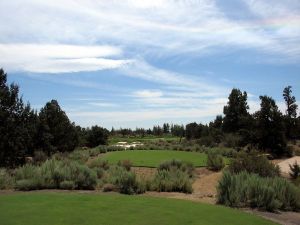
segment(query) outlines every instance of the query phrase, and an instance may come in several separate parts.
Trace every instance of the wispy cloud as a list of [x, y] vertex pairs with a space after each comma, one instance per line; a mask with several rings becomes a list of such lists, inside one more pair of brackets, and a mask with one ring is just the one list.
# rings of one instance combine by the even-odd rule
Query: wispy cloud
[[131, 62], [130, 60], [122, 59], [111, 59], [106, 57], [120, 57], [122, 53], [121, 49], [113, 46], [89, 46], [67, 45], [31, 44], [0, 44], [0, 52], [1, 56], [0, 60], [0, 64], [9, 70], [18, 71], [18, 70], [39, 73], [67, 73], [85, 71], [95, 71], [107, 69], [114, 69]]
[[[4, 22], [0, 24], [0, 30], [1, 34], [0, 43], [32, 41], [46, 43], [70, 43], [83, 44], [112, 43], [123, 46], [129, 55], [134, 55], [137, 48], [139, 54], [161, 55], [162, 54], [175, 55], [183, 53], [192, 53], [198, 55], [217, 52], [228, 47], [238, 49], [253, 49], [259, 52], [266, 52], [299, 60], [300, 51], [298, 46], [300, 17], [299, 16], [299, 5], [297, 0], [289, 0], [289, 3], [276, 0], [266, 3], [262, 1], [244, 1], [258, 18], [240, 21], [234, 21], [226, 17], [226, 13], [222, 11], [217, 2], [208, 0], [177, 1], [173, 0], [147, 1], [130, 0], [120, 1], [53, 0], [43, 1], [30, 0], [26, 1], [16, 0], [12, 1], [1, 1], [0, 6], [0, 12]], [[11, 17], [11, 11], [19, 16]], [[281, 24], [283, 20], [286, 24]], [[296, 38], [296, 42], [291, 40]]]

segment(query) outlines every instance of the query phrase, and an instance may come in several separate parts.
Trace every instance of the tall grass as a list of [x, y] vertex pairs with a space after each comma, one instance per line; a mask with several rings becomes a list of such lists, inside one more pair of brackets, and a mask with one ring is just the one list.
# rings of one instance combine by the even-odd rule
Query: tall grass
[[244, 171], [238, 174], [232, 174], [228, 172], [224, 172], [223, 176], [219, 182], [218, 189], [218, 203], [233, 207], [247, 207], [258, 208], [263, 209], [268, 211], [285, 210], [293, 210], [295, 211], [300, 210], [300, 189], [288, 181], [284, 179], [279, 177], [267, 178], [261, 177], [256, 174], [251, 174]]

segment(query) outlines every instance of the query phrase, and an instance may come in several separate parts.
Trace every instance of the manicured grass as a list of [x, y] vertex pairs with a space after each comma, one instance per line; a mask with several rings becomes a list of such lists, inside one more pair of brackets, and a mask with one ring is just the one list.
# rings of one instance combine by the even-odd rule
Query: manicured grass
[[107, 153], [102, 157], [110, 163], [115, 164], [121, 160], [130, 160], [134, 166], [151, 167], [157, 167], [161, 163], [165, 161], [175, 159], [189, 162], [193, 163], [193, 165], [197, 167], [206, 166], [207, 155], [205, 153], [189, 152], [178, 151], [166, 150], [128, 150], [124, 151], [111, 152]]
[[0, 196], [0, 224], [3, 225], [97, 225], [221, 225], [274, 225], [274, 223], [250, 214], [245, 213], [235, 209], [181, 200], [157, 198], [138, 196], [128, 196], [113, 194], [103, 194], [97, 195], [93, 194], [57, 193], [23, 193], [21, 194], [4, 195]]

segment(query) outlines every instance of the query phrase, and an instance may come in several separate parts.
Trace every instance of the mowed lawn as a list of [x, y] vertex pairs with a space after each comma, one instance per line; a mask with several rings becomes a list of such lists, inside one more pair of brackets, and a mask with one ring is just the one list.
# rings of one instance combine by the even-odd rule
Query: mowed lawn
[[22, 193], [16, 194], [0, 195], [0, 224], [3, 225], [97, 225], [221, 225], [272, 225], [273, 223], [262, 218], [233, 209], [220, 206], [210, 205], [182, 200], [169, 199], [139, 196], [128, 196], [116, 194], [98, 194], [58, 193]]
[[205, 153], [189, 152], [180, 151], [164, 150], [128, 150], [124, 151], [110, 152], [103, 155], [103, 159], [108, 160], [108, 162], [114, 164], [121, 160], [130, 160], [133, 164], [133, 166], [150, 167], [157, 167], [161, 163], [165, 161], [175, 159], [193, 163], [194, 166], [199, 167], [206, 166], [207, 160], [207, 156]]

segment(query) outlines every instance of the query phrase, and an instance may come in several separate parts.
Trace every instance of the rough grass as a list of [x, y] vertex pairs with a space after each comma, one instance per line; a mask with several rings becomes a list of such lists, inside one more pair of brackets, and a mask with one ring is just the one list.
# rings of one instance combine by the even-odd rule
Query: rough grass
[[210, 205], [181, 200], [157, 198], [146, 197], [142, 196], [128, 196], [112, 194], [102, 195], [95, 195], [68, 193], [67, 194], [57, 193], [21, 193], [23, 194], [4, 195], [0, 196], [0, 224], [11, 225], [90, 225], [166, 225], [170, 224], [175, 225], [241, 225], [274, 225], [275, 223], [268, 221], [264, 219], [241, 211], [220, 206]]
[[162, 162], [167, 161], [174, 159], [183, 161], [190, 162], [196, 167], [201, 167], [206, 166], [207, 160], [207, 156], [205, 153], [189, 152], [176, 151], [162, 150], [125, 150], [127, 151], [111, 152], [107, 153], [101, 157], [105, 160], [108, 160], [109, 163], [116, 164], [121, 160], [130, 160], [134, 166], [149, 167], [158, 167]]

